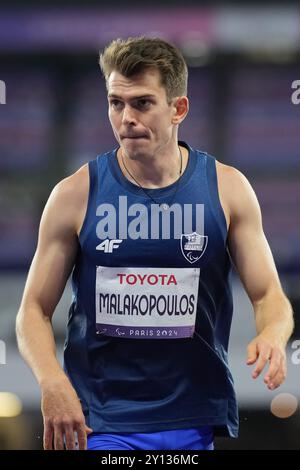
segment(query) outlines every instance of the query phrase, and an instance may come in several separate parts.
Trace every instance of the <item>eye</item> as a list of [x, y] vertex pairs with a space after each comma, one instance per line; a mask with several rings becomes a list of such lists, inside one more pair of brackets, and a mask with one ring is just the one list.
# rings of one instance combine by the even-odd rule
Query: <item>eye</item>
[[110, 105], [115, 109], [121, 109], [122, 105], [122, 102], [116, 99], [112, 99], [111, 101], [110, 99]]
[[150, 100], [148, 99], [139, 99], [137, 103], [137, 106], [140, 108], [144, 109], [150, 107], [151, 103], [152, 104]]

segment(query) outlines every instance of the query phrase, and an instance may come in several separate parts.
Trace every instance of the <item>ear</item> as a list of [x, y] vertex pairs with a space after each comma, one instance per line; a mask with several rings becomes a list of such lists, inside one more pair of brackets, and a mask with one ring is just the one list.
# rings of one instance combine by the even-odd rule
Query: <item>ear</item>
[[175, 124], [179, 124], [183, 121], [187, 114], [189, 110], [189, 101], [187, 97], [186, 96], [182, 96], [180, 97], [174, 98], [173, 108], [174, 112], [172, 119], [172, 123]]

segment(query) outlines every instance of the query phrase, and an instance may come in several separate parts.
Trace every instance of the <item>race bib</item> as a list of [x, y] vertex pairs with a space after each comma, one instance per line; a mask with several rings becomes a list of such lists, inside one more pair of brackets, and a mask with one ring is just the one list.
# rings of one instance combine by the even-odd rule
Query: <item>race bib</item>
[[98, 266], [96, 274], [96, 327], [98, 335], [113, 336], [117, 337], [143, 339], [159, 339], [192, 337], [195, 329], [200, 268], [122, 268]]

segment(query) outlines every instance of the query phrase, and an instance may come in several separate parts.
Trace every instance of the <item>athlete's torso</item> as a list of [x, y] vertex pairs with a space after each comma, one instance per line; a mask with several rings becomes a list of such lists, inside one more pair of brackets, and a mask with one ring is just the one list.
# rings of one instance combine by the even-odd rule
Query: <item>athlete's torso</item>
[[[89, 166], [86, 162], [76, 173], [76, 190], [79, 194], [78, 201], [81, 203], [77, 205], [76, 215], [76, 219], [74, 224], [77, 237], [79, 237], [80, 232], [82, 228], [87, 208], [89, 193]], [[223, 187], [222, 181], [225, 165], [221, 164], [216, 160], [216, 166], [218, 181], [218, 188], [220, 203], [225, 217], [227, 228], [229, 227], [230, 215], [230, 211], [226, 199], [226, 194]], [[188, 159], [188, 151], [185, 157], [185, 166], [187, 165]], [[183, 154], [185, 152], [182, 150]]]
[[[146, 432], [209, 425], [228, 430], [222, 432], [235, 435], [237, 427], [236, 405], [231, 375], [227, 363], [227, 350], [232, 310], [230, 283], [230, 261], [227, 249], [227, 230], [226, 219], [219, 199], [215, 160], [206, 154], [187, 147], [189, 151], [188, 164], [182, 177], [170, 214], [161, 214], [158, 206], [135, 185], [126, 180], [117, 162], [115, 152], [110, 152], [89, 163], [90, 187], [88, 200], [82, 223], [78, 222], [79, 251], [72, 277], [73, 285], [73, 301], [70, 310], [65, 355], [65, 368], [81, 400], [89, 425], [97, 432]], [[174, 193], [174, 185], [150, 192], [158, 202], [168, 201]]]

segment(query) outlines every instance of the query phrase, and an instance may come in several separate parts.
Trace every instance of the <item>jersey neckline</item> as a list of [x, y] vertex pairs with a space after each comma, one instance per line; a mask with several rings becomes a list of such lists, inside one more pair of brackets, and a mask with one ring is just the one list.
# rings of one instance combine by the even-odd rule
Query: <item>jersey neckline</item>
[[[189, 154], [187, 165], [182, 175], [180, 176], [179, 181], [177, 180], [169, 185], [161, 188], [145, 188], [145, 191], [149, 194], [154, 198], [167, 195], [173, 192], [175, 186], [178, 184], [178, 193], [186, 184], [189, 180], [194, 170], [196, 162], [196, 157], [195, 152], [186, 142], [182, 141], [178, 141], [178, 145], [180, 145], [184, 147], [188, 150]], [[118, 147], [108, 154], [108, 164], [111, 172], [113, 176], [122, 187], [128, 191], [135, 194], [145, 198], [145, 194], [141, 188], [127, 179], [124, 175], [119, 165], [117, 157], [117, 152], [120, 147]]]

